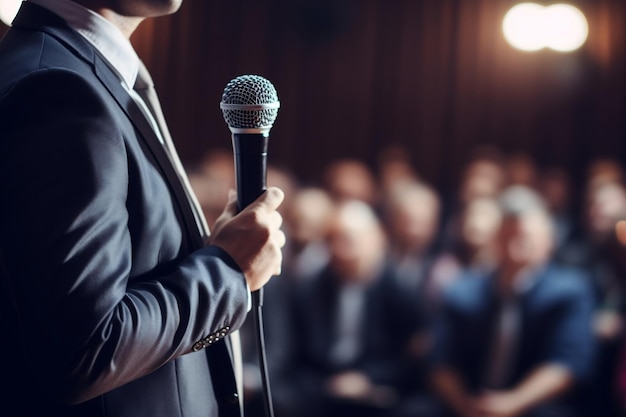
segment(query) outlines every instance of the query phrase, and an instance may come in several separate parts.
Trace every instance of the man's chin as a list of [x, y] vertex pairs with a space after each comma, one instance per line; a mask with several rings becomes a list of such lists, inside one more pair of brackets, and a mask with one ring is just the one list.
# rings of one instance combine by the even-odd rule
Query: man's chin
[[166, 9], [162, 15], [168, 15], [176, 13], [181, 7], [183, 2], [183, 0], [170, 0], [168, 1], [166, 0], [164, 5]]
[[183, 0], [115, 0], [116, 12], [123, 16], [149, 18], [164, 16], [176, 13], [182, 5]]

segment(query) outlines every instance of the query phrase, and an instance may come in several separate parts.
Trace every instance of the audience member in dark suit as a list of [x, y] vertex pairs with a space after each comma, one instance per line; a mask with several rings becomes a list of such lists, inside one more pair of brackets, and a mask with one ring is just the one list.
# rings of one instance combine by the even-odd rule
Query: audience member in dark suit
[[439, 197], [436, 191], [426, 183], [416, 182], [402, 182], [390, 188], [384, 198], [382, 206], [383, 220], [389, 239], [388, 260], [395, 270], [395, 275], [399, 283], [407, 291], [414, 294], [425, 316], [432, 314], [434, 307], [427, 291], [431, 284], [428, 280], [432, 264], [437, 253], [437, 239], [440, 226], [440, 215], [441, 205]]
[[401, 289], [391, 274], [385, 259], [385, 238], [378, 219], [370, 206], [363, 202], [349, 201], [340, 204], [330, 230], [328, 239], [331, 253], [330, 265], [318, 276], [312, 279], [299, 295], [295, 304], [295, 344], [289, 381], [294, 391], [292, 416], [395, 416], [405, 404], [406, 394], [413, 391], [418, 375], [408, 355], [408, 350], [411, 339], [419, 329], [419, 319], [414, 296]]
[[495, 242], [495, 236], [499, 229], [501, 220], [501, 213], [499, 205], [496, 199], [479, 197], [467, 202], [460, 214], [459, 221], [454, 224], [460, 229], [454, 233], [459, 237], [448, 247], [443, 249], [433, 263], [428, 280], [429, 284], [426, 289], [426, 293], [433, 311], [436, 311], [447, 288], [468, 272], [479, 274], [485, 274], [492, 271], [496, 267]]
[[481, 276], [466, 275], [451, 287], [445, 298], [432, 354], [432, 381], [435, 389], [452, 415], [467, 417], [486, 416], [492, 417], [535, 416], [577, 416], [575, 406], [568, 398], [590, 373], [594, 358], [594, 342], [592, 331], [593, 300], [588, 279], [582, 272], [551, 264], [550, 259], [554, 238], [549, 215], [539, 198], [529, 189], [518, 186], [505, 191], [501, 198], [503, 221], [498, 233], [499, 265], [495, 273]]
[[279, 270], [284, 234], [279, 230], [282, 219], [276, 210], [284, 196], [281, 190], [272, 187], [250, 207], [235, 217], [236, 200], [232, 198], [210, 237], [166, 126], [149, 77], [127, 38], [145, 17], [174, 13], [181, 1], [143, 0], [107, 1], [32, 0], [24, 3], [10, 30], [0, 43], [0, 254], [0, 305], [2, 320], [0, 340], [4, 386], [0, 393], [1, 416], [169, 417], [240, 416], [239, 378], [234, 369], [239, 353], [234, 335], [249, 310], [250, 291], [260, 288]]

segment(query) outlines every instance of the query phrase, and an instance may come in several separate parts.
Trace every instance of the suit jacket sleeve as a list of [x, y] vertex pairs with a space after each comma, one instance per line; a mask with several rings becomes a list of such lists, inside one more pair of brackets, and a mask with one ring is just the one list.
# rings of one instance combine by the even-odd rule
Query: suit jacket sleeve
[[[141, 254], [156, 266], [142, 274], [133, 269], [136, 249], [128, 224], [138, 215], [155, 222], [172, 222], [173, 218], [152, 218], [150, 213], [131, 213], [127, 207], [130, 178], [127, 144], [108, 100], [86, 79], [70, 71], [45, 69], [30, 75], [15, 85], [0, 101], [0, 124], [4, 131], [0, 146], [0, 190], [2, 197], [0, 240], [0, 254], [4, 260], [11, 300], [22, 330], [20, 343], [39, 370], [39, 376], [52, 391], [69, 403], [82, 402], [152, 372], [167, 362], [192, 351], [195, 343], [210, 335], [220, 336], [241, 326], [246, 314], [247, 289], [243, 274], [229, 256], [219, 248], [210, 246], [168, 260], [159, 252]], [[154, 204], [172, 204], [170, 195], [156, 195]]]
[[595, 359], [596, 349], [596, 342], [593, 333], [593, 317], [594, 305], [589, 277], [585, 274], [572, 271], [568, 271], [562, 276], [549, 277], [554, 280], [561, 279], [560, 285], [555, 287], [554, 292], [558, 294], [556, 298], [560, 301], [555, 304], [555, 323], [550, 346], [546, 354], [546, 361], [559, 364], [568, 369], [577, 380], [582, 380], [589, 377]]

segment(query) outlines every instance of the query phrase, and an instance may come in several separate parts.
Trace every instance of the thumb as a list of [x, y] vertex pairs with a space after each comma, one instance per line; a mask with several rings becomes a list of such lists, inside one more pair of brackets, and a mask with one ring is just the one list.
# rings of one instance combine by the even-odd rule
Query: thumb
[[276, 210], [280, 205], [283, 201], [285, 196], [283, 191], [280, 188], [272, 186], [267, 188], [265, 192], [260, 195], [253, 203], [248, 206], [249, 209], [253, 210], [258, 208], [267, 212], [271, 212]]

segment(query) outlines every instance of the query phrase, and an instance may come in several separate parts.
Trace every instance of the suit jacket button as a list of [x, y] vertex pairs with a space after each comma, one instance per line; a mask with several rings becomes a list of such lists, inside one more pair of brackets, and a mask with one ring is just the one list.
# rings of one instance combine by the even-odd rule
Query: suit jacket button
[[232, 405], [239, 405], [239, 398], [238, 393], [232, 393], [231, 395], [227, 397], [227, 402]]

